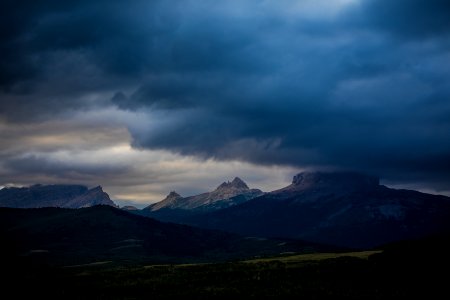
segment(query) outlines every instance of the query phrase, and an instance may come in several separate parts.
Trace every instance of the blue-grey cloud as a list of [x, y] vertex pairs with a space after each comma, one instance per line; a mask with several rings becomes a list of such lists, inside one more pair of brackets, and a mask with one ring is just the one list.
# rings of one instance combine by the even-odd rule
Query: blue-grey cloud
[[[421, 1], [417, 0], [303, 1], [117, 1], [112, 4], [107, 1], [42, 1], [17, 4], [9, 0], [2, 3], [0, 19], [2, 23], [1, 40], [0, 86], [3, 90], [2, 117], [12, 121], [23, 121], [41, 115], [49, 117], [75, 110], [106, 106], [148, 114], [149, 119], [159, 118], [161, 125], [127, 123], [135, 147], [167, 150], [205, 158], [238, 159], [261, 164], [277, 164], [305, 167], [353, 169], [375, 173], [390, 179], [418, 180], [440, 188], [448, 188], [450, 147], [450, 20], [450, 6], [443, 0]], [[101, 92], [111, 99], [95, 100], [83, 96]], [[68, 74], [64, 85], [62, 78], [59, 74]]]
[[442, 34], [447, 35], [450, 28], [450, 7], [447, 0], [433, 0], [425, 2], [417, 0], [381, 1], [373, 0], [362, 1], [362, 8], [360, 12], [361, 23], [366, 23], [368, 27], [373, 27], [390, 32], [398, 36], [402, 36], [407, 38], [428, 37]]

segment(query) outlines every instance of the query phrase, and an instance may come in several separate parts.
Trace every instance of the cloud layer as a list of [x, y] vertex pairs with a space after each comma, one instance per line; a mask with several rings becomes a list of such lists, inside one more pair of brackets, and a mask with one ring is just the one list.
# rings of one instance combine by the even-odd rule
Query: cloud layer
[[[439, 191], [450, 191], [450, 7], [445, 0], [407, 0], [265, 1], [261, 0], [239, 1], [114, 1], [48, 1], [3, 1], [0, 5], [0, 57], [0, 118], [9, 132], [20, 126], [44, 126], [50, 122], [61, 122], [59, 127], [40, 131], [57, 136], [71, 133], [67, 120], [74, 124], [86, 124], [83, 115], [97, 113], [102, 120], [92, 125], [92, 130], [105, 138], [95, 142], [93, 138], [84, 143], [80, 131], [72, 136], [74, 143], [94, 152], [117, 143], [130, 143], [140, 153], [156, 153], [210, 161], [242, 161], [257, 166], [285, 166], [287, 171], [295, 168], [348, 169], [377, 174], [393, 183], [414, 183], [419, 187]], [[22, 156], [3, 154], [5, 168], [18, 174], [33, 172], [32, 167], [43, 174], [60, 173], [60, 163], [42, 163], [42, 156], [25, 150]], [[128, 174], [132, 160], [124, 163], [105, 162], [103, 166], [87, 161], [72, 167], [80, 175], [117, 173]], [[18, 138], [18, 142], [4, 148], [8, 153], [31, 142]], [[73, 148], [68, 142], [60, 146], [62, 151]], [[123, 136], [114, 141], [113, 136]]]

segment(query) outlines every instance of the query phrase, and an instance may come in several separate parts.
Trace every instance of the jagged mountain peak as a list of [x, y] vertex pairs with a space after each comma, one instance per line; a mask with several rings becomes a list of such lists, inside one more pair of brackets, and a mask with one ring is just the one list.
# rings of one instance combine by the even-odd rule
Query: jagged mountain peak
[[0, 195], [0, 206], [8, 207], [23, 208], [52, 207], [78, 208], [99, 205], [105, 205], [116, 206], [107, 193], [104, 192], [101, 186], [96, 187], [88, 190], [87, 186], [79, 185], [61, 185], [57, 184], [53, 185], [48, 185], [36, 184], [29, 187], [15, 188], [1, 190]]
[[112, 201], [107, 193], [103, 191], [103, 188], [99, 185], [89, 190], [85, 193], [73, 199], [65, 205], [67, 206], [65, 207], [74, 208], [88, 207], [96, 205], [109, 205], [114, 207], [118, 206]]
[[229, 187], [231, 184], [228, 180], [227, 182], [224, 182], [217, 187], [216, 190], [224, 189]]
[[232, 186], [236, 187], [236, 188], [249, 189], [248, 185], [241, 179], [239, 177], [235, 177], [232, 182], [231, 181]]
[[175, 191], [171, 191], [166, 197], [165, 199], [169, 200], [170, 199], [178, 199], [183, 197]]
[[217, 187], [216, 191], [219, 190], [237, 189], [242, 190], [248, 190], [249, 188], [247, 184], [241, 179], [239, 177], [235, 177], [230, 183], [230, 181], [224, 182], [220, 185]]
[[260, 189], [250, 189], [244, 181], [238, 177], [236, 177], [231, 181], [224, 182], [213, 191], [183, 198], [175, 192], [171, 192], [164, 200], [150, 205], [143, 210], [146, 211], [152, 211], [152, 212], [163, 209], [191, 210], [214, 210], [231, 206], [244, 202], [264, 194]]
[[354, 172], [304, 172], [296, 175], [291, 185], [236, 206], [191, 219], [189, 224], [214, 229], [229, 231], [249, 236], [272, 236], [309, 240], [317, 242], [357, 248], [374, 247], [397, 240], [416, 238], [426, 235], [450, 230], [450, 197], [434, 195], [414, 191], [393, 189], [379, 184], [378, 178]]
[[153, 211], [158, 210], [162, 208], [172, 207], [176, 207], [180, 201], [184, 199], [181, 195], [174, 191], [171, 191], [162, 201], [155, 203], [151, 204], [145, 208], [143, 209], [145, 210], [149, 210]]

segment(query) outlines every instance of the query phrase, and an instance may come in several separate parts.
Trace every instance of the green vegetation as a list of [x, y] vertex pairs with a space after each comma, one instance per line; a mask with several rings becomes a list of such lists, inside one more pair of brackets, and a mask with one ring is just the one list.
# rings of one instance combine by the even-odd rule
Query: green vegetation
[[272, 262], [277, 261], [287, 263], [292, 263], [310, 261], [318, 261], [322, 260], [329, 259], [344, 257], [351, 257], [363, 259], [368, 259], [371, 255], [383, 252], [380, 250], [374, 250], [370, 251], [349, 252], [341, 253], [317, 253], [293, 255], [288, 255], [284, 256], [274, 257], [255, 259], [244, 261], [250, 263]]
[[323, 253], [299, 255], [293, 255], [226, 263], [146, 265], [118, 265], [111, 262], [104, 262], [60, 268], [52, 268], [44, 266], [32, 266], [24, 262], [16, 264], [10, 271], [5, 286], [13, 289], [18, 297], [31, 292], [35, 296], [64, 299], [157, 299], [186, 297], [190, 299], [204, 299], [238, 297], [259, 299], [263, 298], [298, 297], [305, 299], [339, 298], [356, 299], [383, 299], [395, 297], [430, 296], [446, 293], [444, 279], [439, 277], [437, 272], [448, 267], [448, 259], [440, 260], [441, 252], [430, 258], [430, 254], [399, 257], [399, 252], [405, 254], [407, 249], [395, 246], [383, 251], [373, 251], [342, 253]]
[[340, 299], [376, 299], [418, 297], [427, 298], [449, 298], [445, 273], [450, 269], [450, 234], [389, 245], [378, 251], [350, 252], [345, 253], [338, 249], [296, 241], [245, 238], [221, 232], [203, 230], [180, 225], [168, 224], [137, 216], [109, 207], [98, 207], [78, 210], [56, 209], [23, 210], [15, 209], [0, 209], [0, 263], [2, 274], [1, 286], [4, 295], [13, 295], [14, 299], [42, 298], [47, 299], [148, 299], [185, 298], [189, 299], [246, 298], [259, 299], [263, 298]]

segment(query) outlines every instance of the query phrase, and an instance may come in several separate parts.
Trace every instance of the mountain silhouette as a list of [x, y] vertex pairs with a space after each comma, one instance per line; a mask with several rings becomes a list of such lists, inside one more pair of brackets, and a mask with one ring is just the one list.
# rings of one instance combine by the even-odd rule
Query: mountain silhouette
[[237, 177], [230, 182], [223, 182], [213, 191], [189, 197], [183, 197], [174, 191], [170, 192], [164, 200], [150, 205], [138, 213], [147, 216], [153, 217], [164, 221], [179, 222], [183, 223], [186, 218], [190, 218], [195, 215], [215, 211], [240, 204], [264, 194], [260, 189], [250, 189], [244, 181]]
[[116, 206], [107, 193], [104, 192], [101, 186], [90, 189], [81, 185], [43, 185], [37, 184], [32, 186], [19, 188], [13, 187], [4, 188], [0, 190], [0, 207], [27, 208], [55, 207], [72, 208], [80, 208], [98, 205], [105, 205]]
[[450, 197], [433, 195], [410, 190], [392, 189], [379, 184], [378, 178], [357, 173], [347, 172], [326, 173], [322, 172], [303, 172], [293, 178], [292, 184], [284, 188], [268, 193], [235, 206], [182, 219], [183, 223], [194, 225], [206, 228], [219, 229], [241, 234], [269, 237], [295, 238], [347, 247], [362, 248], [374, 247], [388, 242], [421, 237], [445, 230], [450, 228]]

